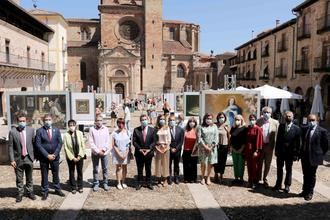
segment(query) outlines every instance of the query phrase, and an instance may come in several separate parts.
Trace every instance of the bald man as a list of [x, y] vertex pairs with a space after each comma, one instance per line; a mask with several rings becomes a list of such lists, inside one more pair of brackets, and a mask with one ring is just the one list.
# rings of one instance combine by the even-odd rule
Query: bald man
[[328, 149], [328, 143], [327, 130], [319, 126], [318, 117], [313, 114], [309, 114], [308, 119], [309, 125], [302, 130], [304, 130], [302, 138], [303, 140], [303, 144], [301, 152], [301, 159], [303, 174], [303, 190], [300, 194], [307, 202], [313, 198], [314, 189], [316, 181], [316, 173], [318, 166], [323, 164], [324, 157]]

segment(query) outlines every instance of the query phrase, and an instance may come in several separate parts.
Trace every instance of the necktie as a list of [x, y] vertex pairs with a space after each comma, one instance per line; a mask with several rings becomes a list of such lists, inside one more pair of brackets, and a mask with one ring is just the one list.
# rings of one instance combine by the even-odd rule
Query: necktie
[[147, 131], [147, 127], [145, 127], [143, 131], [143, 137], [144, 143], [146, 141]]
[[49, 140], [53, 139], [52, 138], [51, 130], [49, 129], [48, 128], [47, 132]]
[[25, 139], [24, 133], [22, 130], [20, 133], [20, 138], [22, 149], [22, 155], [24, 158], [27, 154], [26, 144]]

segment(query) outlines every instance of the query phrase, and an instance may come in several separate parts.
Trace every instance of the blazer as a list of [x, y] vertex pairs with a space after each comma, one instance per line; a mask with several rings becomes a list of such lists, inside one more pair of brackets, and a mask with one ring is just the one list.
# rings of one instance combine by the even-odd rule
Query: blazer
[[[8, 144], [10, 161], [17, 161], [21, 159], [22, 153], [22, 146], [20, 140], [20, 133], [17, 127], [14, 128], [13, 127], [9, 133], [9, 142]], [[35, 135], [35, 131], [33, 128], [25, 126], [26, 134], [26, 145], [28, 156], [31, 160], [33, 162], [35, 158], [34, 155], [34, 149]]]
[[[171, 132], [171, 138], [170, 148], [175, 148], [176, 150], [177, 151], [173, 154], [179, 155], [177, 154], [181, 154], [181, 151], [184, 139], [184, 131], [181, 127], [177, 126], [175, 126], [175, 138]], [[170, 130], [171, 131], [171, 128], [169, 128]]]
[[148, 158], [149, 158], [153, 157], [154, 153], [154, 149], [157, 141], [155, 129], [149, 126], [148, 125], [147, 137], [146, 135], [146, 140], [144, 143], [143, 136], [143, 130], [141, 126], [138, 127], [133, 130], [133, 135], [132, 139], [133, 145], [135, 148], [135, 154], [133, 154], [137, 157], [142, 157], [143, 155], [140, 151], [140, 149], [147, 149], [151, 151], [145, 156]]
[[[68, 132], [64, 134], [63, 143], [66, 156], [68, 160], [72, 160], [75, 158], [73, 146], [71, 134]], [[79, 152], [78, 154], [82, 159], [86, 154], [85, 150], [86, 152], [85, 143], [83, 138], [83, 134], [81, 131], [77, 130], [75, 132], [77, 139], [77, 143], [79, 148]]]
[[[276, 139], [279, 125], [279, 122], [277, 120], [270, 118], [269, 121], [270, 125], [269, 134], [269, 146], [272, 146], [270, 147], [275, 148], [276, 143]], [[266, 122], [263, 118], [259, 118], [257, 121], [257, 125], [262, 128], [262, 127]]]
[[328, 134], [327, 130], [317, 125], [311, 139], [308, 137], [310, 132], [310, 127], [307, 127], [303, 128], [303, 144], [301, 153], [302, 159], [303, 160], [308, 160], [312, 166], [322, 165], [323, 164], [324, 156], [327, 152], [329, 147], [328, 144]]
[[52, 129], [52, 138], [53, 139], [49, 140], [47, 130], [44, 126], [40, 128], [39, 128], [36, 133], [36, 139], [35, 143], [36, 149], [38, 153], [38, 159], [41, 161], [48, 161], [47, 155], [51, 154], [55, 154], [57, 160], [58, 159], [59, 159], [62, 145], [62, 141], [61, 134], [58, 128], [54, 127], [50, 128]]
[[286, 124], [280, 124], [279, 127], [276, 140], [275, 154], [277, 157], [289, 159], [294, 159], [294, 157], [299, 157], [300, 155], [301, 139], [301, 130], [297, 125], [293, 124], [291, 125], [290, 129], [287, 133], [286, 130]]

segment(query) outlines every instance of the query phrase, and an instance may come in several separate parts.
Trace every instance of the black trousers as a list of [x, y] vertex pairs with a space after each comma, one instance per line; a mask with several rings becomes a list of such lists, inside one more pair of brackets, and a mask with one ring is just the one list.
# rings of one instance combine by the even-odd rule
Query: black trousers
[[138, 181], [140, 185], [143, 180], [143, 170], [145, 167], [146, 177], [146, 182], [149, 184], [151, 184], [151, 171], [152, 157], [144, 157], [143, 155], [139, 155], [135, 157], [137, 166], [138, 176]]
[[228, 152], [228, 146], [226, 145], [218, 145], [217, 155], [218, 157], [218, 163], [216, 164], [214, 164], [214, 172], [217, 173], [224, 174], [225, 169], [226, 165], [227, 158]]
[[183, 161], [183, 169], [184, 181], [193, 181], [193, 182], [197, 181], [197, 167], [198, 157], [191, 157], [191, 155], [192, 151], [185, 151], [184, 149], [182, 157]]
[[177, 177], [179, 176], [179, 167], [180, 157], [180, 153], [174, 153], [170, 152], [170, 156], [169, 169], [170, 176], [173, 176], [173, 172], [172, 165], [174, 161], [174, 176]]
[[[78, 189], [82, 189], [83, 187], [83, 162], [84, 164], [83, 159], [81, 159], [77, 162], [71, 161], [72, 160], [67, 160], [69, 171], [69, 178], [71, 189], [77, 189], [78, 186]], [[77, 171], [77, 180], [76, 182], [75, 173], [75, 168]]]
[[285, 186], [291, 186], [292, 180], [292, 171], [293, 159], [289, 158], [277, 157], [277, 161], [276, 159], [277, 165], [277, 177], [276, 186], [282, 187], [283, 173], [283, 169], [285, 163], [286, 175], [285, 180], [284, 182]]
[[302, 158], [301, 163], [302, 163], [303, 177], [303, 192], [308, 195], [309, 194], [313, 194], [316, 181], [316, 173], [318, 166], [312, 166], [308, 158]]
[[60, 185], [59, 172], [59, 157], [54, 160], [55, 161], [44, 160], [40, 161], [40, 165], [42, 181], [41, 182], [42, 193], [48, 193], [49, 189], [48, 177], [49, 165], [51, 168], [53, 179], [53, 185], [56, 191], [61, 189]]
[[24, 177], [24, 173], [25, 171], [26, 181], [26, 187], [27, 193], [33, 193], [33, 180], [32, 175], [33, 167], [33, 163], [28, 156], [25, 157], [20, 159], [16, 161], [16, 167], [15, 171], [16, 177], [16, 185], [18, 190], [18, 194], [22, 196], [24, 193], [24, 180], [23, 182]]

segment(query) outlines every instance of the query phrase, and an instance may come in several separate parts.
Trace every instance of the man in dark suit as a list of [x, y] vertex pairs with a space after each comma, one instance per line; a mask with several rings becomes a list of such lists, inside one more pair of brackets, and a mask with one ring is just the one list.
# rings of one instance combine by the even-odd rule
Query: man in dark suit
[[135, 148], [135, 156], [137, 165], [138, 177], [138, 183], [135, 190], [140, 190], [143, 178], [143, 168], [145, 167], [147, 187], [153, 191], [153, 187], [151, 181], [151, 169], [152, 159], [154, 155], [154, 148], [156, 144], [156, 136], [155, 129], [149, 126], [148, 125], [149, 121], [147, 115], [141, 115], [140, 118], [141, 126], [134, 129], [133, 134], [133, 144]]
[[12, 128], [9, 134], [9, 141], [8, 145], [9, 149], [9, 153], [11, 164], [15, 170], [16, 178], [16, 184], [18, 191], [18, 195], [16, 198], [16, 202], [21, 202], [24, 192], [24, 181], [23, 183], [24, 171], [26, 175], [26, 188], [29, 198], [36, 201], [36, 196], [34, 195], [33, 188], [33, 181], [32, 174], [33, 170], [34, 152], [33, 144], [34, 144], [35, 131], [33, 128], [26, 126], [26, 116], [20, 113], [17, 117], [18, 123], [18, 127]]
[[308, 117], [309, 126], [304, 129], [303, 136], [303, 144], [301, 152], [301, 159], [303, 174], [303, 190], [300, 194], [304, 199], [308, 201], [312, 199], [315, 185], [316, 181], [316, 173], [318, 166], [323, 164], [324, 156], [328, 150], [328, 143], [327, 130], [323, 128], [318, 125], [318, 117], [311, 113]]
[[275, 148], [275, 155], [277, 158], [277, 179], [276, 184], [273, 189], [276, 191], [281, 189], [283, 176], [283, 168], [285, 163], [286, 175], [284, 183], [285, 185], [284, 192], [289, 193], [292, 180], [292, 169], [293, 161], [297, 161], [299, 159], [300, 149], [301, 130], [297, 125], [293, 124], [294, 115], [292, 111], [287, 111], [284, 115], [286, 123], [279, 125]]
[[59, 169], [60, 153], [62, 145], [61, 133], [58, 128], [52, 126], [52, 117], [50, 114], [46, 114], [43, 119], [44, 126], [38, 129], [36, 135], [36, 148], [38, 152], [38, 158], [40, 162], [40, 166], [42, 179], [41, 185], [42, 191], [42, 200], [46, 200], [48, 196], [49, 187], [48, 178], [48, 171], [50, 165], [53, 176], [53, 182], [55, 190], [55, 193], [62, 197], [66, 195], [61, 191], [59, 175]]
[[180, 127], [176, 125], [175, 116], [171, 115], [168, 122], [171, 135], [170, 153], [169, 174], [170, 172], [169, 180], [169, 184], [172, 184], [172, 177], [173, 175], [172, 164], [174, 161], [174, 182], [179, 185], [179, 164], [181, 155], [181, 151], [183, 143], [184, 135], [184, 130]]

